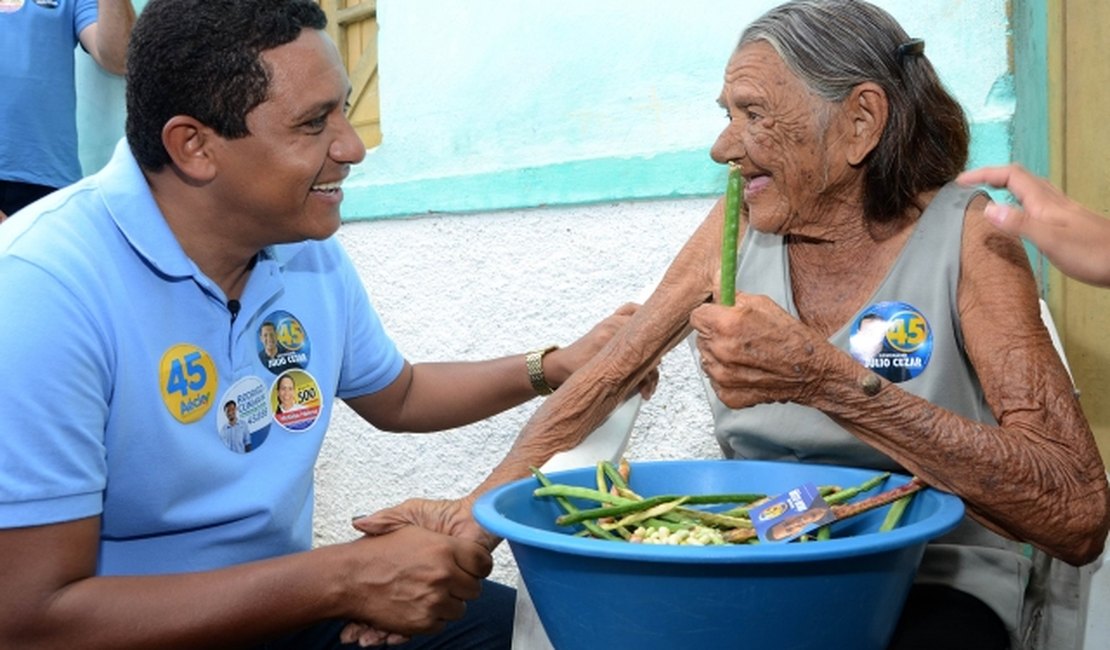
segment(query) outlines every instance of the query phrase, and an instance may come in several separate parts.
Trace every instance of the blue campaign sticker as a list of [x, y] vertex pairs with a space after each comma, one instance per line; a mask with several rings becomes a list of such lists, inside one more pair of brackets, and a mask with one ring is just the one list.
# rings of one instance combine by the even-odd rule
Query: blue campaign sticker
[[932, 352], [934, 339], [930, 325], [920, 310], [905, 302], [889, 301], [872, 304], [863, 310], [852, 326], [849, 341], [849, 352], [865, 367], [894, 383], [900, 383], [916, 377], [922, 373], [928, 365]]
[[259, 358], [266, 369], [276, 375], [280, 374], [290, 369], [302, 369], [307, 366], [310, 354], [310, 345], [308, 335], [299, 319], [285, 311], [278, 310], [271, 313], [264, 319], [258, 330], [258, 341], [257, 346]]
[[830, 507], [821, 496], [818, 487], [811, 483], [807, 483], [771, 499], [759, 507], [751, 509], [749, 515], [759, 537], [764, 542], [787, 542], [835, 520], [835, 515]]

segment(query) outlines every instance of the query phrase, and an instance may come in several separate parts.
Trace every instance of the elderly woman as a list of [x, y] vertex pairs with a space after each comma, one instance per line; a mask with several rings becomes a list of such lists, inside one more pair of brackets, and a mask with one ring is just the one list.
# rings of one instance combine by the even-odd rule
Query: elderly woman
[[[714, 160], [743, 167], [745, 218], [734, 307], [716, 305], [724, 204], [718, 204], [680, 252], [652, 296], [617, 336], [539, 409], [503, 462], [474, 494], [523, 475], [557, 451], [572, 447], [607, 415], [665, 354], [694, 330], [703, 365], [718, 397], [713, 406], [717, 437], [726, 456], [841, 464], [907, 472], [964, 499], [969, 517], [954, 533], [929, 547], [895, 639], [895, 647], [963, 648], [1018, 648], [1032, 637], [1040, 600], [1030, 576], [1040, 554], [1029, 554], [1027, 544], [1076, 566], [1098, 557], [1110, 526], [1110, 499], [1104, 466], [1067, 374], [1039, 317], [1038, 294], [1022, 245], [980, 217], [988, 198], [951, 182], [966, 164], [969, 134], [964, 113], [937, 78], [920, 41], [911, 39], [886, 12], [858, 0], [816, 0], [783, 3], [747, 27], [727, 65], [719, 101], [730, 120], [711, 151]], [[408, 504], [409, 519], [431, 517], [429, 505]], [[460, 503], [455, 530], [462, 530], [466, 503]], [[887, 321], [877, 341], [871, 323]]]

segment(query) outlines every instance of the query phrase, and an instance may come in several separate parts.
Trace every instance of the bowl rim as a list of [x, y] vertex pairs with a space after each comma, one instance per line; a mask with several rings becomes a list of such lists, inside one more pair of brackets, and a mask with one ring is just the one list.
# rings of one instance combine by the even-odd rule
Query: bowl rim
[[[511, 547], [523, 545], [574, 555], [625, 560], [682, 563], [708, 563], [713, 564], [801, 562], [832, 560], [876, 554], [925, 543], [954, 529], [964, 517], [965, 509], [962, 499], [929, 486], [916, 495], [936, 502], [936, 510], [928, 519], [901, 526], [891, 531], [866, 533], [868, 544], [860, 544], [861, 535], [817, 542], [768, 543], [715, 546], [679, 546], [625, 543], [575, 536], [566, 532], [539, 529], [516, 522], [499, 513], [496, 504], [507, 492], [520, 489], [524, 484], [537, 485], [535, 477], [526, 477], [500, 485], [482, 494], [474, 503], [472, 513], [479, 524], [489, 532], [508, 541]], [[650, 465], [704, 465], [708, 463], [757, 463], [761, 466], [799, 466], [798, 462], [757, 460], [695, 459], [676, 460], [632, 461], [634, 468]], [[555, 483], [562, 476], [594, 470], [583, 467], [544, 473]], [[848, 471], [883, 472], [887, 470], [837, 465], [821, 465], [821, 467]], [[892, 471], [890, 480], [909, 481], [910, 476]]]

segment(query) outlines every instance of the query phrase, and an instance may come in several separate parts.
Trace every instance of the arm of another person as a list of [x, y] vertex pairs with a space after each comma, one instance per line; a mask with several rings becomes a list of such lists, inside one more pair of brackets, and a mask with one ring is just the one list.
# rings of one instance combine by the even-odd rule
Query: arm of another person
[[1102, 461], [1067, 374], [1040, 319], [1038, 297], [1029, 265], [1019, 241], [998, 231], [980, 215], [986, 200], [977, 200], [965, 220], [958, 297], [959, 314], [967, 352], [999, 425], [993, 426], [966, 419], [907, 392], [863, 368], [856, 360], [785, 313], [766, 297], [739, 294], [734, 310], [705, 305], [692, 314], [705, 367], [722, 402], [735, 409], [772, 401], [792, 401], [817, 408], [933, 486], [962, 496], [971, 516], [996, 531], [1032, 544], [1075, 565], [1091, 561], [1101, 552], [1110, 523], [1110, 494]]
[[[648, 299], [605, 344], [544, 401], [524, 427], [506, 456], [478, 487], [463, 498], [449, 501], [412, 500], [356, 521], [356, 528], [368, 534], [379, 534], [404, 524], [414, 524], [475, 539], [492, 548], [499, 541], [481, 530], [471, 517], [470, 508], [479, 495], [500, 484], [530, 475], [530, 467], [539, 467], [558, 452], [574, 448], [608, 416], [621, 401], [648, 378], [649, 384], [654, 385], [653, 375], [662, 357], [688, 334], [690, 310], [712, 297], [718, 277], [723, 205], [720, 201], [675, 258], [659, 285]], [[513, 365], [519, 374], [520, 357], [516, 357]]]
[[[487, 418], [519, 405], [537, 396], [526, 369], [525, 354], [480, 361], [405, 364], [400, 375], [384, 390], [345, 400], [349, 406], [369, 423], [384, 431], [405, 432], [432, 432], [467, 425]], [[548, 352], [542, 359], [544, 376], [551, 387], [559, 387], [609, 340], [632, 316], [639, 306], [629, 302], [594, 326], [588, 333], [571, 344]]]
[[98, 20], [81, 31], [79, 37], [82, 46], [103, 69], [113, 74], [124, 75], [127, 46], [135, 19], [135, 12], [130, 0], [98, 0]]
[[153, 576], [95, 577], [100, 519], [92, 517], [64, 523], [0, 530], [0, 574], [5, 582], [0, 590], [0, 647], [29, 649], [66, 647], [88, 649], [243, 647], [324, 619], [353, 618], [408, 635], [439, 630], [445, 622], [463, 616], [466, 601], [479, 595], [481, 578], [489, 574], [493, 562], [487, 550], [476, 544], [411, 526], [382, 537], [366, 537], [347, 543], [213, 571]]
[[1027, 239], [1045, 254], [1054, 265], [1067, 275], [1083, 282], [1097, 286], [1110, 287], [1110, 220], [1071, 199], [1045, 179], [1035, 176], [1017, 163], [1004, 166], [986, 167], [965, 172], [957, 178], [958, 182], [969, 185], [983, 184], [1006, 189], [1021, 203], [1021, 207], [992, 203], [983, 210], [986, 219], [1004, 231]]

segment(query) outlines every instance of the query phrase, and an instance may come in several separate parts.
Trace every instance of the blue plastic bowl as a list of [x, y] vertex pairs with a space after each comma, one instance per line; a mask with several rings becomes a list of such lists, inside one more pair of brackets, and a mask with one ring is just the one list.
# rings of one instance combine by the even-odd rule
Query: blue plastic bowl
[[[917, 493], [894, 531], [877, 532], [889, 506], [834, 524], [830, 541], [699, 547], [649, 545], [575, 537], [571, 529], [554, 523], [563, 512], [553, 499], [533, 496], [539, 482], [530, 477], [495, 488], [478, 499], [473, 513], [483, 528], [507, 540], [538, 615], [556, 650], [611, 647], [644, 650], [679, 647], [823, 648], [857, 650], [883, 650], [890, 639], [927, 542], [953, 529], [964, 515], [961, 499], [930, 488]], [[846, 487], [862, 483], [878, 473], [874, 470], [797, 463], [727, 460], [633, 462], [630, 483], [640, 495], [757, 492], [778, 495], [808, 482]], [[554, 483], [596, 487], [594, 467], [548, 473]], [[896, 474], [866, 496], [906, 483], [910, 477]], [[580, 508], [597, 504], [579, 501]]]

